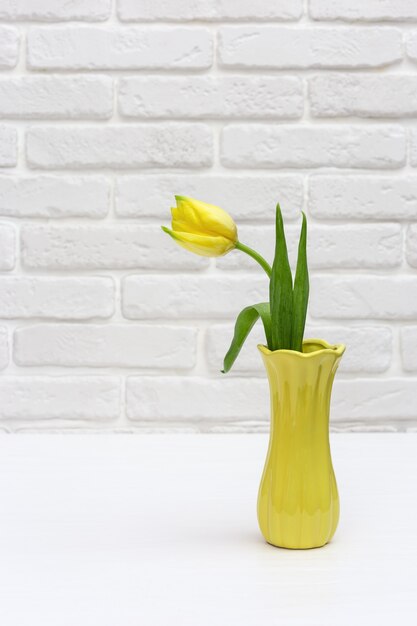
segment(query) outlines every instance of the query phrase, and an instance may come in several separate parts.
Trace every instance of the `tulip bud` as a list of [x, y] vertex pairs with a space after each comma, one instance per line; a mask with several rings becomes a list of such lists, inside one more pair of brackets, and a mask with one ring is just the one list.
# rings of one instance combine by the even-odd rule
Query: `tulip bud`
[[182, 247], [200, 256], [213, 257], [223, 256], [236, 247], [238, 239], [236, 225], [228, 213], [219, 207], [184, 196], [175, 196], [177, 205], [171, 209], [172, 217], [172, 230], [165, 227], [161, 228], [169, 235]]

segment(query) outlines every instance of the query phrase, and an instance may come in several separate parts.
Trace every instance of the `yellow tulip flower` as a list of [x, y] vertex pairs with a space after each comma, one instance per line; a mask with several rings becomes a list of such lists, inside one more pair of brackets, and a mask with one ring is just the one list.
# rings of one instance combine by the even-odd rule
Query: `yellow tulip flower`
[[238, 240], [236, 224], [228, 213], [219, 207], [191, 198], [183, 196], [175, 196], [177, 205], [171, 209], [172, 217], [172, 229], [161, 227], [169, 235], [182, 247], [200, 256], [211, 257], [223, 256], [236, 247]]
[[171, 209], [172, 217], [172, 229], [162, 226], [162, 230], [168, 234], [182, 247], [198, 255], [208, 257], [217, 257], [222, 256], [234, 249], [238, 249], [253, 258], [265, 271], [270, 277], [272, 269], [261, 255], [238, 240], [237, 227], [230, 215], [219, 207], [185, 196], [175, 196], [177, 205]]

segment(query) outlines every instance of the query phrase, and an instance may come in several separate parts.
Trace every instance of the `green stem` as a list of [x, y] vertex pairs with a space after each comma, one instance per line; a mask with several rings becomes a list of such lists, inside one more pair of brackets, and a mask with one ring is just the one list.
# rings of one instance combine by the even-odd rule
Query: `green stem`
[[238, 241], [235, 248], [242, 251], [251, 257], [258, 262], [265, 271], [270, 278], [272, 269], [265, 259], [258, 253], [254, 250]]

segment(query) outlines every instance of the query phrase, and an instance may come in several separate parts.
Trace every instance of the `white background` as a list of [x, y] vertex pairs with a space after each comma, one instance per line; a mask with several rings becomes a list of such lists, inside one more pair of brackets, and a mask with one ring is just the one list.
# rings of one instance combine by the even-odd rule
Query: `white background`
[[241, 241], [256, 247], [272, 261], [274, 205], [280, 200], [285, 214], [292, 259], [298, 233], [301, 208], [308, 213], [310, 228], [311, 305], [307, 335], [349, 345], [335, 385], [332, 415], [334, 429], [416, 430], [417, 424], [417, 133], [417, 6], [414, 0], [327, 0], [235, 1], [41, 0], [0, 1], [0, 428], [4, 430], [155, 430], [249, 431], [267, 428], [268, 390], [255, 344], [263, 339], [259, 328], [248, 341], [231, 375], [221, 376], [222, 359], [232, 333], [234, 318], [243, 306], [268, 299], [267, 279], [237, 251], [215, 263], [182, 252], [159, 230], [160, 223], [167, 223], [174, 192], [222, 205], [237, 220]]

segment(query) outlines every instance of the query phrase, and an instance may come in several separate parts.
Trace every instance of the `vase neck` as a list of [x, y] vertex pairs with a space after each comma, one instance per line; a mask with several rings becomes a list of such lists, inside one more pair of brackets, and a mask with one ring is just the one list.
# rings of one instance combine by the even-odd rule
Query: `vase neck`
[[283, 350], [266, 354], [261, 351], [269, 382], [271, 402], [271, 427], [273, 431], [299, 432], [301, 436], [309, 437], [328, 432], [329, 408], [333, 381], [341, 355], [329, 350], [322, 350], [312, 354], [305, 354]]

